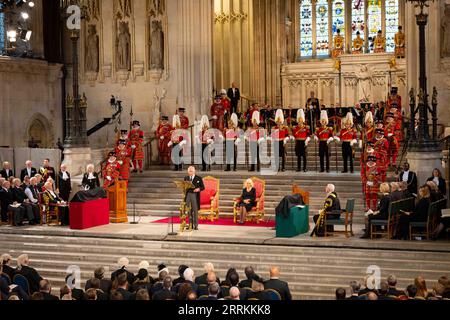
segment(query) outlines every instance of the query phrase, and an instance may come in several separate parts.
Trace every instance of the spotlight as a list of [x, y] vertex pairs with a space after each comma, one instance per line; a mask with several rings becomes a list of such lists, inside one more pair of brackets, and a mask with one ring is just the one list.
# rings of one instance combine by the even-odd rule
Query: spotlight
[[24, 20], [27, 20], [29, 18], [29, 14], [25, 12], [23, 12], [22, 11], [21, 16]]
[[11, 42], [16, 42], [17, 38], [17, 32], [15, 30], [11, 30], [7, 32], [7, 37], [9, 41], [9, 42], [13, 43]]
[[28, 3], [29, 7], [33, 8], [35, 4], [33, 3], [35, 2], [31, 1]]

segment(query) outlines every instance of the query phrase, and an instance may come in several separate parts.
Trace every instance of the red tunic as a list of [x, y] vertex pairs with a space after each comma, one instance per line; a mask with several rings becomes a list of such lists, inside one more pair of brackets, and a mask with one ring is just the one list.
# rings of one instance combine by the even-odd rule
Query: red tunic
[[347, 129], [345, 128], [340, 131], [339, 138], [340, 138], [342, 142], [350, 142], [357, 139], [357, 134], [356, 130], [352, 128], [351, 129]]
[[232, 129], [227, 129], [225, 132], [225, 138], [228, 142], [228, 140], [233, 140], [233, 141], [239, 138], [239, 134], [238, 130]]
[[[129, 145], [132, 149], [132, 159], [135, 160], [143, 160], [144, 158], [143, 143], [144, 136], [144, 132], [142, 130], [138, 129], [134, 129], [130, 131], [128, 138], [128, 143]], [[132, 147], [135, 146], [135, 148]]]
[[315, 133], [317, 137], [318, 137], [320, 141], [328, 141], [332, 136], [333, 138], [333, 128], [325, 126], [326, 127], [320, 127], [316, 128], [316, 132]]
[[[104, 180], [103, 188], [106, 189], [108, 188], [115, 183], [118, 179], [120, 175], [120, 165], [117, 160], [113, 162], [108, 161], [105, 165], [102, 171], [102, 173]], [[109, 177], [110, 179], [107, 178]]]
[[115, 150], [117, 158], [117, 160], [120, 165], [120, 177], [124, 180], [129, 180], [130, 170], [130, 161], [132, 154], [132, 150], [129, 146], [125, 146], [122, 150], [118, 145]]
[[306, 125], [302, 125], [302, 126], [299, 125], [293, 129], [293, 134], [296, 140], [298, 140], [305, 141], [310, 135], [310, 127]]
[[231, 107], [230, 100], [228, 98], [224, 98], [221, 100], [221, 104], [223, 105], [225, 112], [226, 110], [228, 114], [229, 113], [231, 112]]
[[183, 115], [184, 116], [180, 116], [181, 128], [186, 130], [187, 129], [189, 128], [189, 121], [188, 117], [187, 117]]
[[374, 138], [375, 134], [375, 130], [373, 126], [368, 127], [366, 126], [364, 130], [363, 135], [364, 142], [372, 141]]
[[372, 167], [369, 167], [366, 163], [365, 168], [365, 173], [363, 181], [365, 194], [376, 194], [379, 192], [379, 188], [380, 176], [381, 172], [378, 166], [376, 165]]
[[159, 151], [160, 155], [162, 158], [167, 157], [169, 157], [170, 153], [170, 149], [168, 145], [168, 144], [171, 140], [171, 133], [173, 129], [171, 125], [167, 123], [168, 124], [160, 124], [156, 132], [156, 137], [158, 138], [159, 144]]
[[282, 141], [287, 137], [289, 137], [289, 132], [288, 127], [283, 125], [282, 126], [276, 125], [272, 130], [271, 136], [273, 140], [278, 141]]
[[250, 128], [246, 133], [246, 134], [248, 138], [249, 142], [258, 142], [260, 138], [264, 136], [264, 135], [261, 129], [257, 128]]
[[215, 117], [218, 119], [213, 119], [212, 123], [212, 127], [221, 131], [223, 131], [224, 127], [224, 119], [225, 109], [222, 103], [214, 103], [211, 107], [211, 117]]

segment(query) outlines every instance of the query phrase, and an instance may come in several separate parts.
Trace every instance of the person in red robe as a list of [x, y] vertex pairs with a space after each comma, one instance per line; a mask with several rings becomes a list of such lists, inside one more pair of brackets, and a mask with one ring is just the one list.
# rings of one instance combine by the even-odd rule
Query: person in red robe
[[375, 132], [374, 149], [378, 156], [377, 160], [379, 164], [381, 179], [382, 183], [386, 181], [386, 177], [388, 166], [388, 159], [389, 143], [387, 139], [385, 137], [385, 130], [380, 128], [379, 128], [375, 130]]
[[166, 116], [162, 116], [160, 125], [158, 127], [156, 132], [156, 136], [159, 140], [158, 149], [159, 150], [160, 164], [166, 165], [170, 165], [170, 148], [168, 145], [171, 140], [171, 135], [173, 128], [168, 122], [169, 118]]
[[228, 127], [228, 122], [231, 116], [231, 104], [230, 100], [227, 95], [227, 91], [224, 89], [222, 89], [220, 93], [221, 97], [221, 104], [223, 105], [224, 109], [224, 122]]
[[400, 114], [402, 113], [402, 100], [400, 95], [398, 95], [398, 88], [396, 87], [392, 87], [391, 90], [390, 95], [388, 99], [387, 104], [388, 108], [391, 108], [392, 105], [396, 104], [398, 107]]
[[132, 158], [134, 168], [133, 172], [138, 172], [138, 167], [141, 174], [143, 171], [143, 166], [144, 152], [143, 148], [144, 136], [144, 132], [140, 128], [140, 121], [133, 121], [132, 125], [133, 127], [129, 134], [128, 139], [128, 143], [132, 151], [132, 155], [131, 160]]
[[395, 119], [395, 115], [393, 113], [389, 112], [386, 117], [386, 122], [387, 122], [386, 126], [387, 138], [389, 143], [388, 160], [388, 165], [391, 166], [396, 166], [399, 149], [399, 140], [397, 135]]
[[121, 139], [119, 141], [115, 151], [117, 158], [117, 160], [120, 166], [120, 178], [123, 180], [127, 181], [127, 185], [129, 180], [130, 172], [130, 163], [132, 154], [132, 150], [130, 146], [128, 145], [127, 140]]
[[108, 160], [106, 163], [103, 167], [102, 171], [102, 175], [104, 180], [103, 187], [105, 190], [114, 185], [117, 180], [119, 179], [120, 175], [120, 165], [118, 161], [117, 160], [116, 153], [114, 152], [110, 152], [108, 156]]
[[179, 117], [181, 125], [181, 129], [187, 130], [189, 127], [189, 120], [187, 116], [185, 114], [186, 109], [184, 108], [179, 108], [177, 114]]
[[293, 130], [293, 135], [296, 141], [295, 150], [297, 158], [297, 172], [301, 172], [302, 158], [303, 160], [303, 172], [307, 172], [307, 147], [311, 139], [310, 136], [311, 135], [310, 128], [305, 122], [305, 114], [303, 109], [299, 109], [297, 113], [297, 126]]
[[212, 123], [212, 128], [217, 129], [223, 132], [224, 128], [224, 121], [225, 109], [221, 101], [221, 96], [217, 96], [216, 95], [214, 104], [211, 107], [210, 113], [213, 120]]

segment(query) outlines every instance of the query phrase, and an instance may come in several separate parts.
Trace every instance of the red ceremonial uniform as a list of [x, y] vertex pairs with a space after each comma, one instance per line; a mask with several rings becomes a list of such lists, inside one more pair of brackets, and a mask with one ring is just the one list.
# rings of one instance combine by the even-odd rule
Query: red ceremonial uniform
[[132, 154], [132, 150], [129, 146], [125, 145], [120, 145], [116, 147], [115, 151], [118, 163], [120, 164], [120, 177], [124, 180], [129, 180], [130, 170], [130, 162]]
[[317, 127], [315, 133], [319, 140], [322, 141], [328, 141], [329, 138], [333, 137], [333, 129], [332, 127], [323, 126], [318, 128]]
[[362, 138], [364, 142], [373, 141], [373, 140], [375, 136], [375, 129], [373, 125], [369, 127], [367, 126], [366, 126], [363, 133], [363, 137]]
[[187, 130], [189, 127], [189, 121], [188, 117], [187, 117], [183, 115], [184, 116], [180, 116], [181, 129], [183, 129]]
[[215, 118], [217, 119], [213, 119], [212, 123], [212, 127], [219, 130], [223, 132], [224, 126], [224, 119], [225, 109], [222, 103], [214, 103], [211, 107], [211, 117]]
[[384, 138], [374, 140], [374, 149], [377, 154], [377, 159], [379, 159], [379, 166], [381, 174], [381, 178], [382, 182], [386, 182], [386, 175], [388, 167], [388, 157], [389, 143], [386, 138], [382, 137]]
[[102, 173], [104, 180], [103, 189], [107, 189], [115, 183], [118, 179], [120, 175], [120, 165], [117, 160], [113, 162], [108, 161], [105, 165], [102, 171]]
[[390, 109], [392, 105], [397, 104], [398, 108], [401, 114], [402, 108], [402, 100], [400, 95], [394, 95], [396, 96], [391, 95], [388, 100], [387, 103], [387, 105]]
[[351, 128], [349, 129], [345, 128], [340, 131], [339, 137], [342, 143], [343, 142], [350, 142], [357, 139], [357, 133], [355, 129]]
[[389, 144], [388, 157], [388, 165], [396, 165], [399, 149], [399, 145], [398, 138], [396, 135], [396, 129], [395, 124], [393, 121], [392, 123], [388, 123], [386, 126], [387, 135]]
[[223, 105], [225, 111], [229, 114], [230, 114], [231, 110], [231, 104], [229, 99], [228, 98], [224, 98], [221, 100], [221, 104]]
[[144, 151], [143, 149], [144, 133], [142, 130], [138, 129], [134, 129], [130, 131], [128, 138], [128, 143], [132, 150], [132, 154], [131, 159], [132, 159], [135, 170], [137, 170], [137, 166], [139, 163], [139, 167], [142, 172], [143, 167]]
[[305, 141], [310, 135], [310, 127], [306, 125], [302, 125], [302, 126], [299, 125], [295, 127], [293, 131], [293, 134], [296, 140], [298, 140]]
[[272, 129], [271, 136], [273, 140], [278, 141], [282, 141], [287, 137], [289, 137], [289, 130], [287, 126], [281, 125], [282, 126], [278, 125]]
[[170, 124], [166, 123], [167, 124], [160, 124], [156, 132], [156, 136], [159, 140], [159, 147], [160, 163], [162, 164], [166, 164], [166, 165], [170, 164], [170, 148], [168, 145], [171, 140], [171, 133], [173, 129], [173, 128]]
[[365, 172], [363, 180], [364, 191], [366, 202], [366, 210], [370, 209], [374, 211], [377, 209], [377, 204], [380, 181], [379, 182], [380, 174], [380, 168], [376, 165], [370, 166], [366, 163], [364, 172]]

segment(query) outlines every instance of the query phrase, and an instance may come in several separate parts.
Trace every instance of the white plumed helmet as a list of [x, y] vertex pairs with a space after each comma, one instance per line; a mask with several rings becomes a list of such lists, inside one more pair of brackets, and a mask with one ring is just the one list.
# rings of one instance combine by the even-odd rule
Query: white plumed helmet
[[369, 111], [366, 113], [365, 120], [365, 124], [369, 123], [367, 122], [372, 122], [372, 123], [374, 122], [373, 115], [371, 111]]
[[201, 120], [201, 128], [204, 128], [206, 125], [209, 129], [209, 119], [207, 115], [203, 115], [203, 116]]
[[350, 112], [348, 112], [345, 119], [345, 124], [350, 124], [352, 127], [354, 123], [353, 120], [353, 114]]
[[276, 112], [275, 118], [275, 122], [278, 123], [284, 123], [285, 120], [283, 111], [282, 109], [278, 109]]
[[260, 123], [260, 115], [259, 111], [254, 111], [252, 117], [252, 123], [256, 123], [258, 126]]
[[297, 113], [297, 122], [301, 122], [299, 121], [305, 122], [305, 114], [303, 109], [299, 109]]
[[238, 125], [238, 117], [236, 113], [233, 113], [231, 116], [230, 120], [236, 128]]
[[172, 126], [175, 128], [179, 127], [180, 125], [181, 127], [181, 121], [179, 115], [174, 115], [173, 118]]
[[322, 110], [321, 112], [320, 121], [323, 122], [321, 121], [326, 121], [328, 125], [329, 122], [328, 115], [326, 110]]

